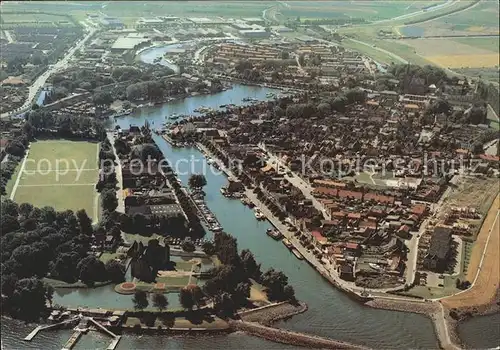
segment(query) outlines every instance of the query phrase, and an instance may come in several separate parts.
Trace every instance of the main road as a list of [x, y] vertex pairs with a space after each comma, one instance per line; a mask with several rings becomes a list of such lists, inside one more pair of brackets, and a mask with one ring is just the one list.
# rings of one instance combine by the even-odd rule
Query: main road
[[84, 38], [80, 40], [67, 52], [65, 56], [56, 63], [52, 65], [41, 75], [37, 78], [29, 88], [28, 96], [26, 100], [22, 106], [18, 110], [2, 113], [0, 116], [0, 118], [6, 118], [13, 115], [22, 113], [26, 111], [31, 107], [33, 102], [41, 88], [44, 86], [48, 78], [54, 73], [58, 71], [67, 67], [71, 59], [77, 51], [81, 49], [85, 44], [93, 35], [98, 29], [92, 27], [86, 26], [88, 32]]

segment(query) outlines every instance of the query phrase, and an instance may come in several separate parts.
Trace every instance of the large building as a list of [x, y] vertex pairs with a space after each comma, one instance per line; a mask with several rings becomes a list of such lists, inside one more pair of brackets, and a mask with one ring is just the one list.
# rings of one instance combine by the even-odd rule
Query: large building
[[265, 30], [240, 30], [237, 32], [241, 35], [240, 36], [248, 38], [267, 38], [270, 36], [270, 32], [268, 32]]
[[435, 228], [431, 239], [429, 248], [423, 264], [426, 269], [437, 272], [444, 272], [446, 269], [451, 250], [451, 240], [452, 228], [443, 226], [439, 226]]
[[117, 18], [113, 17], [105, 17], [100, 20], [100, 21], [102, 25], [108, 28], [117, 29], [123, 28], [124, 26], [123, 22]]
[[151, 43], [151, 39], [141, 34], [137, 33], [131, 33], [126, 36], [122, 36], [116, 39], [111, 48], [112, 51], [118, 51], [131, 50], [139, 48], [139, 47], [147, 45]]

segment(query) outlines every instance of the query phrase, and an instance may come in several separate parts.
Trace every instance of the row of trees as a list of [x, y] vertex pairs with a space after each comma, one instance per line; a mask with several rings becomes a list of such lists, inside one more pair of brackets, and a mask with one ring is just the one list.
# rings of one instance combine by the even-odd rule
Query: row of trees
[[64, 115], [60, 115], [44, 109], [36, 109], [26, 114], [26, 122], [24, 126], [25, 132], [30, 138], [45, 133], [51, 133], [61, 137], [72, 138], [76, 137], [103, 140], [106, 136], [105, 129], [103, 122], [94, 118], [84, 116]]

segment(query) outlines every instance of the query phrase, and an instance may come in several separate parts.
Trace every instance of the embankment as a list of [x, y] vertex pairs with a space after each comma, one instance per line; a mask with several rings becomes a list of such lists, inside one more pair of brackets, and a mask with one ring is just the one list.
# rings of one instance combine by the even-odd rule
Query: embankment
[[288, 302], [275, 303], [277, 304], [268, 305], [255, 309], [243, 311], [238, 314], [243, 321], [248, 322], [257, 322], [264, 325], [270, 325], [274, 322], [285, 319], [300, 313], [307, 311], [307, 304], [302, 302], [298, 302], [297, 304], [292, 304]]
[[297, 346], [308, 348], [335, 349], [365, 349], [365, 347], [360, 346], [344, 342], [316, 336], [289, 331], [282, 329], [265, 326], [254, 322], [234, 321], [230, 321], [230, 325], [233, 329], [246, 332], [246, 333], [272, 341]]

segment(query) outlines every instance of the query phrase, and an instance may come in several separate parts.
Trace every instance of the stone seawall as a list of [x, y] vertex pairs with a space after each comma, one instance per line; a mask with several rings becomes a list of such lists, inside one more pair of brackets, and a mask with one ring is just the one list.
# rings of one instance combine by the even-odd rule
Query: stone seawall
[[332, 349], [367, 349], [364, 347], [360, 346], [317, 336], [294, 332], [276, 328], [268, 327], [257, 323], [240, 321], [231, 321], [230, 325], [233, 329], [246, 332], [246, 333], [272, 341], [297, 346], [309, 348]]
[[249, 322], [257, 322], [266, 325], [270, 325], [274, 322], [285, 319], [304, 312], [307, 311], [307, 304], [303, 302], [300, 302], [294, 305], [288, 302], [282, 302], [274, 304], [255, 309], [244, 311], [239, 313], [240, 318], [244, 321]]

